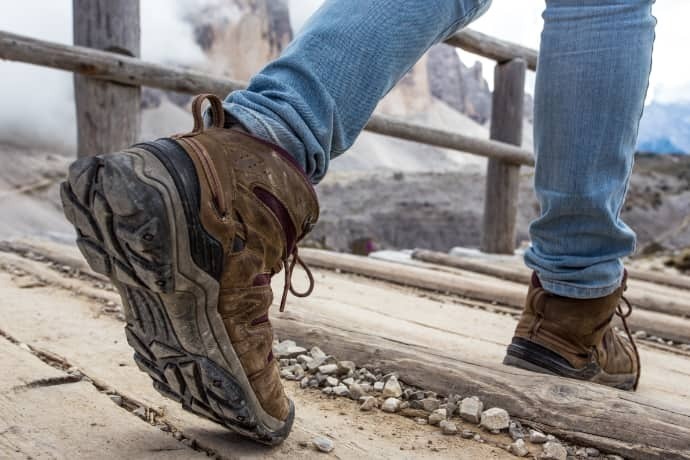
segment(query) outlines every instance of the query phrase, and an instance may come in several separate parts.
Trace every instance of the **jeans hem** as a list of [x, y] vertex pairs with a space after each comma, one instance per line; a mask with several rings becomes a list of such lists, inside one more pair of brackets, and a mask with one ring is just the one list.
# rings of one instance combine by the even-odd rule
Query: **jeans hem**
[[621, 287], [621, 283], [620, 281], [609, 286], [593, 288], [589, 288], [577, 286], [567, 283], [556, 281], [551, 281], [545, 280], [540, 277], [540, 281], [544, 289], [549, 292], [559, 296], [578, 299], [592, 299], [604, 297], [611, 294]]

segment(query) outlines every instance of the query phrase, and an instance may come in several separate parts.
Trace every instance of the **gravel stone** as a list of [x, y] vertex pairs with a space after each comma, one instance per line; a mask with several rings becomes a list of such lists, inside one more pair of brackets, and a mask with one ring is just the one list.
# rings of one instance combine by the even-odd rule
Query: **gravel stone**
[[360, 407], [361, 412], [362, 411], [369, 411], [373, 410], [378, 407], [378, 403], [377, 398], [376, 398], [372, 396], [369, 396], [365, 398]]
[[553, 441], [549, 441], [543, 445], [543, 452], [537, 457], [541, 460], [567, 460], [567, 452], [564, 446], [557, 442]]
[[399, 398], [402, 394], [402, 389], [400, 385], [396, 376], [392, 375], [386, 382], [382, 391], [382, 397], [387, 398], [391, 397], [394, 398]]
[[380, 381], [378, 381], [374, 383], [373, 387], [374, 391], [381, 392], [384, 388], [384, 382]]
[[319, 347], [315, 346], [310, 349], [309, 353], [313, 359], [317, 359], [321, 358], [325, 359], [327, 356]]
[[427, 398], [420, 400], [421, 408], [427, 411], [428, 412], [432, 412], [438, 409], [439, 409], [440, 404], [438, 400], [436, 399], [428, 398]]
[[529, 440], [531, 443], [538, 444], [543, 444], [547, 442], [547, 436], [539, 431], [531, 429], [529, 432]]
[[446, 420], [441, 420], [443, 421], [440, 421], [439, 425], [443, 434], [448, 435], [453, 435], [457, 434], [458, 430], [456, 424], [450, 421]]
[[337, 364], [326, 364], [318, 367], [318, 371], [322, 374], [327, 375], [331, 375], [336, 374], [337, 370], [338, 369]]
[[349, 389], [350, 397], [355, 400], [359, 400], [360, 398], [366, 394], [367, 393], [363, 390], [361, 385], [357, 383], [352, 383], [349, 387]]
[[354, 379], [351, 377], [349, 377], [342, 380], [342, 383], [349, 387], [351, 385], [354, 383]]
[[338, 373], [340, 375], [345, 375], [355, 371], [356, 369], [355, 363], [352, 361], [340, 361], [337, 363]]
[[429, 415], [428, 421], [430, 425], [439, 425], [441, 421], [446, 420], [447, 416], [445, 409], [438, 409], [434, 411]]
[[310, 379], [307, 375], [300, 380], [300, 388], [302, 388], [303, 389], [308, 387], [309, 385]]
[[400, 407], [400, 400], [396, 398], [391, 397], [387, 398], [382, 405], [381, 409], [385, 412], [394, 413], [398, 411]]
[[472, 439], [475, 435], [476, 434], [472, 431], [466, 429], [461, 432], [461, 437], [465, 439]]
[[422, 391], [413, 391], [415, 392], [411, 393], [409, 399], [412, 400], [420, 400], [424, 399], [424, 392]]
[[528, 455], [529, 451], [527, 448], [523, 439], [518, 439], [511, 444], [510, 444], [509, 448], [509, 452], [516, 456], [520, 457], [524, 457]]
[[322, 393], [329, 395], [333, 394], [333, 388], [328, 386], [322, 389]]
[[325, 437], [321, 436], [318, 436], [312, 439], [312, 445], [318, 450], [322, 452], [328, 453], [334, 450], [335, 445], [333, 441]]
[[453, 416], [457, 411], [458, 407], [456, 403], [454, 402], [448, 402], [445, 407], [447, 412], [448, 416], [449, 417]]
[[473, 397], [464, 398], [461, 402], [460, 407], [460, 417], [464, 420], [473, 423], [479, 423], [483, 409], [483, 403], [477, 397], [473, 396]]
[[514, 441], [525, 438], [525, 432], [520, 422], [516, 421], [511, 421], [508, 428], [509, 434]]
[[341, 396], [341, 397], [345, 396], [349, 397], [350, 393], [348, 389], [345, 385], [341, 384], [336, 386], [333, 389], [333, 393], [337, 396]]
[[297, 356], [297, 362], [303, 366], [309, 366], [307, 365], [311, 363], [315, 360], [311, 356], [304, 354]]
[[480, 425], [490, 431], [493, 430], [501, 430], [505, 429], [509, 427], [510, 419], [509, 414], [503, 409], [494, 407], [482, 412]]
[[601, 455], [599, 449], [589, 447], [584, 449], [587, 457], [598, 457]]
[[328, 386], [334, 387], [338, 385], [339, 383], [338, 379], [334, 377], [330, 376], [326, 377], [325, 381]]

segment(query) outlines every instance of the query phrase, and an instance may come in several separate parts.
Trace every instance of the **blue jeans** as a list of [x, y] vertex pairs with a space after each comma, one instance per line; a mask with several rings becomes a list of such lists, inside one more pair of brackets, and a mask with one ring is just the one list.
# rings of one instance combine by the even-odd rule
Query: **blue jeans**
[[[597, 298], [611, 293], [620, 286], [623, 270], [621, 258], [634, 251], [635, 235], [619, 218], [632, 167], [635, 142], [650, 72], [655, 20], [651, 13], [652, 0], [547, 0], [535, 91], [534, 136], [536, 159], [535, 189], [541, 206], [541, 215], [529, 226], [532, 244], [525, 256], [525, 263], [536, 271], [545, 289], [559, 295], [578, 298]], [[331, 159], [347, 151], [363, 128], [378, 102], [432, 45], [473, 21], [489, 7], [490, 0], [326, 0], [282, 55], [251, 79], [248, 89], [228, 95], [224, 109], [247, 130], [285, 148], [300, 163], [315, 184], [324, 177]]]

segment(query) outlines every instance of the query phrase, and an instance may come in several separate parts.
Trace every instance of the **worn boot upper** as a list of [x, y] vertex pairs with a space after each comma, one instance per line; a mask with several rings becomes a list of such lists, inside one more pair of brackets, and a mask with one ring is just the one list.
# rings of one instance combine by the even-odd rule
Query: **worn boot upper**
[[290, 275], [295, 263], [299, 261], [296, 244], [312, 227], [318, 218], [319, 210], [315, 192], [304, 174], [287, 153], [276, 147], [239, 130], [223, 128], [222, 110], [218, 99], [206, 96], [212, 104], [214, 115], [214, 127], [203, 129], [200, 114], [201, 97], [194, 101], [195, 129], [190, 133], [175, 137], [194, 161], [201, 186], [201, 220], [203, 225], [222, 245], [225, 254], [220, 282], [219, 312], [223, 318], [228, 335], [255, 392], [264, 409], [275, 418], [283, 420], [288, 416], [289, 403], [281, 385], [278, 367], [272, 353], [273, 332], [268, 317], [268, 310], [273, 300], [270, 284], [271, 276], [286, 268], [286, 283], [281, 309], [290, 285]]
[[593, 299], [576, 299], [563, 297], [552, 294], [543, 289], [535, 275], [529, 288], [525, 308], [516, 329], [515, 336], [534, 342], [556, 353], [567, 360], [575, 368], [582, 368], [593, 361], [608, 374], [636, 374], [639, 381], [639, 358], [633, 342], [620, 336], [613, 330], [612, 321], [615, 314], [620, 314], [627, 332], [625, 320], [629, 313], [623, 313], [620, 306], [625, 288], [625, 284], [609, 296]]

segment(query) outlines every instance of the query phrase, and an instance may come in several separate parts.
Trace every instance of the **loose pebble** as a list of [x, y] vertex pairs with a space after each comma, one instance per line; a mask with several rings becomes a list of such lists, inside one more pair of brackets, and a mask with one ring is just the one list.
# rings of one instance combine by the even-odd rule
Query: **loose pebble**
[[443, 434], [448, 435], [453, 435], [457, 434], [458, 430], [456, 424], [450, 421], [446, 420], [442, 420], [439, 425]]
[[431, 412], [436, 410], [439, 409], [440, 405], [438, 399], [426, 398], [418, 402], [422, 405], [421, 406], [422, 409], [428, 411], [426, 412]]
[[322, 452], [328, 453], [334, 450], [335, 445], [333, 441], [328, 438], [322, 436], [318, 436], [312, 439], [312, 445], [318, 450]]
[[382, 405], [381, 408], [384, 412], [394, 413], [398, 411], [400, 407], [400, 400], [396, 398], [390, 397], [385, 400]]
[[520, 438], [513, 442], [509, 447], [509, 452], [516, 456], [520, 457], [524, 457], [528, 455], [529, 451], [525, 444], [524, 440]]
[[563, 445], [555, 441], [549, 441], [544, 444], [542, 453], [537, 457], [541, 460], [567, 460], [567, 451]]
[[538, 444], [543, 444], [547, 442], [547, 436], [541, 432], [536, 430], [531, 429], [529, 432], [529, 440], [531, 443]]
[[428, 419], [428, 423], [431, 425], [439, 425], [441, 421], [446, 420], [447, 416], [446, 411], [445, 409], [437, 409], [430, 414]]
[[584, 449], [587, 457], [598, 457], [601, 455], [599, 450], [595, 448], [589, 447]]
[[380, 381], [378, 381], [373, 384], [374, 391], [381, 392], [384, 388], [384, 382]]
[[469, 430], [463, 430], [461, 433], [461, 437], [465, 439], [472, 439], [475, 435], [475, 433], [473, 431]]
[[318, 372], [325, 375], [329, 375], [336, 374], [337, 370], [338, 369], [337, 364], [326, 364], [318, 367]]
[[523, 428], [519, 421], [511, 421], [509, 425], [508, 430], [509, 434], [514, 441], [518, 441], [516, 440], [525, 438], [525, 433]]
[[367, 393], [362, 389], [362, 388], [360, 384], [357, 383], [353, 383], [349, 385], [349, 395], [351, 399], [358, 400]]
[[378, 402], [376, 398], [372, 396], [369, 396], [365, 398], [360, 407], [361, 412], [362, 411], [371, 411], [375, 409], [378, 405]]
[[338, 385], [339, 384], [339, 380], [336, 378], [331, 376], [327, 376], [329, 377], [326, 377], [325, 381], [328, 386], [334, 387]]
[[341, 375], [346, 375], [350, 373], [350, 372], [354, 372], [356, 368], [355, 363], [352, 361], [339, 361], [338, 363], [337, 361], [337, 366], [338, 374]]
[[471, 423], [479, 423], [483, 409], [483, 403], [477, 397], [473, 396], [473, 397], [464, 398], [461, 402], [460, 409], [460, 417], [465, 420]]
[[480, 424], [481, 426], [490, 431], [493, 430], [501, 430], [505, 429], [509, 427], [510, 419], [509, 414], [504, 409], [495, 407], [482, 412]]
[[350, 393], [348, 388], [345, 385], [342, 384], [338, 385], [333, 388], [333, 392], [336, 396], [345, 397], [349, 397]]
[[396, 376], [392, 375], [385, 383], [382, 392], [382, 397], [387, 398], [389, 397], [398, 398], [402, 395], [402, 389], [400, 385]]

